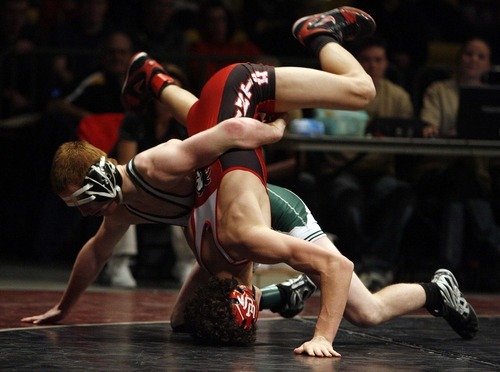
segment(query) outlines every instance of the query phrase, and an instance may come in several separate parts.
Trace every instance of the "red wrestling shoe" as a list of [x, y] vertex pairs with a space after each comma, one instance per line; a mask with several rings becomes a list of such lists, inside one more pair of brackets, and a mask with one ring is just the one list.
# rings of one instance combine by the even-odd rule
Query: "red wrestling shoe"
[[140, 112], [144, 111], [146, 104], [153, 98], [159, 98], [163, 89], [167, 86], [174, 83], [174, 80], [167, 74], [159, 63], [152, 59], [145, 52], [140, 52], [133, 56], [129, 65], [125, 82], [122, 88], [122, 103], [126, 110]]
[[327, 12], [306, 16], [296, 21], [291, 29], [294, 36], [304, 46], [313, 35], [331, 35], [340, 45], [345, 41], [351, 41], [361, 37], [367, 36], [373, 33], [376, 28], [376, 23], [370, 15], [358, 9], [350, 7], [339, 7]]

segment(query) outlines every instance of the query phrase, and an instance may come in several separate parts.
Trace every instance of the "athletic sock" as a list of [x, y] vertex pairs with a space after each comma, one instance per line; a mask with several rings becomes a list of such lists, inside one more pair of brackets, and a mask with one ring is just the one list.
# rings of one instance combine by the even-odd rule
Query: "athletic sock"
[[269, 309], [274, 312], [278, 311], [283, 307], [283, 303], [286, 298], [286, 295], [283, 289], [279, 288], [276, 284], [272, 284], [265, 287], [261, 288], [262, 295], [260, 300], [259, 309], [261, 310], [265, 309]]
[[443, 301], [438, 285], [435, 283], [430, 282], [428, 283], [419, 283], [423, 288], [426, 294], [426, 301], [424, 307], [434, 316], [442, 316]]
[[319, 56], [319, 54], [322, 48], [327, 44], [331, 42], [337, 42], [337, 41], [333, 36], [329, 35], [316, 35], [318, 36], [314, 36], [306, 43], [316, 56]]

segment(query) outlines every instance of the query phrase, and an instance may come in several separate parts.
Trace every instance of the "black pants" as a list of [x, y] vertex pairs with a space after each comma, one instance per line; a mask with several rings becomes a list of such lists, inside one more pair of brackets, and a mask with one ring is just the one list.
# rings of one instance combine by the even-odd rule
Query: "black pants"
[[415, 200], [414, 192], [409, 184], [392, 176], [368, 177], [364, 179], [349, 173], [342, 173], [329, 182], [327, 209], [332, 231], [339, 237], [338, 248], [349, 258], [355, 261], [361, 261], [365, 270], [374, 270], [385, 271], [393, 268], [399, 256], [401, 242], [405, 228], [414, 210]]

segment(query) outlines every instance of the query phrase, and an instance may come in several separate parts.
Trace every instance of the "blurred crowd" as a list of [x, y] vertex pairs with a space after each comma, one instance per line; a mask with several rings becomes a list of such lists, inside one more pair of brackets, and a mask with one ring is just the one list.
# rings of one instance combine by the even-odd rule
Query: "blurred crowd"
[[[0, 224], [2, 255], [44, 262], [73, 259], [82, 243], [95, 232], [100, 221], [88, 222], [64, 206], [50, 190], [49, 176], [51, 160], [56, 148], [65, 141], [83, 139], [96, 143], [123, 163], [140, 151], [171, 138], [184, 138], [186, 134], [182, 127], [158, 107], [151, 107], [147, 117], [138, 118], [124, 112], [119, 97], [130, 57], [137, 51], [145, 51], [162, 63], [179, 84], [197, 94], [208, 78], [220, 68], [234, 62], [248, 61], [279, 65], [315, 66], [316, 60], [292, 36], [290, 30], [294, 21], [302, 16], [346, 5], [366, 10], [377, 22], [376, 36], [365, 44], [347, 46], [374, 80], [379, 96], [367, 110], [370, 122], [387, 117], [418, 119], [424, 124], [423, 136], [454, 136], [442, 128], [453, 128], [456, 112], [452, 110], [450, 122], [444, 125], [441, 116], [450, 106], [439, 108], [431, 101], [441, 93], [454, 95], [460, 84], [481, 84], [500, 64], [497, 37], [500, 33], [500, 2], [493, 0], [325, 0], [237, 0], [0, 0], [0, 153], [6, 169], [1, 186], [2, 195]], [[421, 262], [430, 257], [452, 268], [479, 272], [493, 253], [500, 252], [499, 203], [500, 182], [498, 162], [480, 159], [438, 159], [429, 167], [429, 159], [353, 154], [321, 154], [297, 164], [296, 157], [269, 150], [270, 176], [274, 182], [293, 189], [309, 204], [326, 230], [333, 234], [340, 249], [357, 262], [362, 278], [371, 290], [376, 290], [392, 282], [418, 251]], [[117, 265], [132, 265], [122, 258], [130, 253], [136, 261], [136, 275], [155, 275], [180, 277], [173, 263], [183, 255], [173, 248], [180, 232], [168, 229], [137, 226], [138, 231], [131, 231], [129, 245], [117, 258]], [[484, 58], [480, 73], [472, 77], [461, 71], [467, 59]], [[447, 86], [427, 91], [437, 81], [448, 81]], [[310, 117], [316, 114], [304, 109], [297, 117]], [[124, 286], [135, 287], [134, 279], [126, 278]], [[481, 255], [473, 254], [466, 247], [485, 252]], [[327, 196], [327, 201], [316, 199], [313, 195]]]

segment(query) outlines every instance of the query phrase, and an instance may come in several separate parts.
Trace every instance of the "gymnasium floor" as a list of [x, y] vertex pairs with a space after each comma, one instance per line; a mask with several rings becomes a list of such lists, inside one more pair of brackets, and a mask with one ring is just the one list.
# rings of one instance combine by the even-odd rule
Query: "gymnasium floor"
[[500, 294], [465, 293], [480, 318], [480, 331], [474, 340], [463, 340], [456, 335], [443, 319], [434, 318], [422, 310], [375, 328], [361, 329], [343, 321], [334, 348], [344, 356], [340, 359], [316, 358], [293, 354], [293, 349], [312, 335], [319, 302], [316, 295], [309, 299], [303, 314], [293, 319], [283, 319], [267, 311], [260, 313], [257, 343], [250, 348], [198, 346], [186, 334], [173, 334], [167, 321], [177, 292], [177, 285], [167, 282], [142, 285], [136, 291], [114, 290], [96, 285], [85, 293], [74, 310], [61, 324], [49, 326], [35, 326], [19, 322], [20, 318], [45, 312], [58, 301], [67, 279], [69, 269], [56, 267], [44, 268], [0, 264], [0, 371], [157, 371], [394, 371], [398, 370], [425, 371], [487, 371], [500, 370]]

